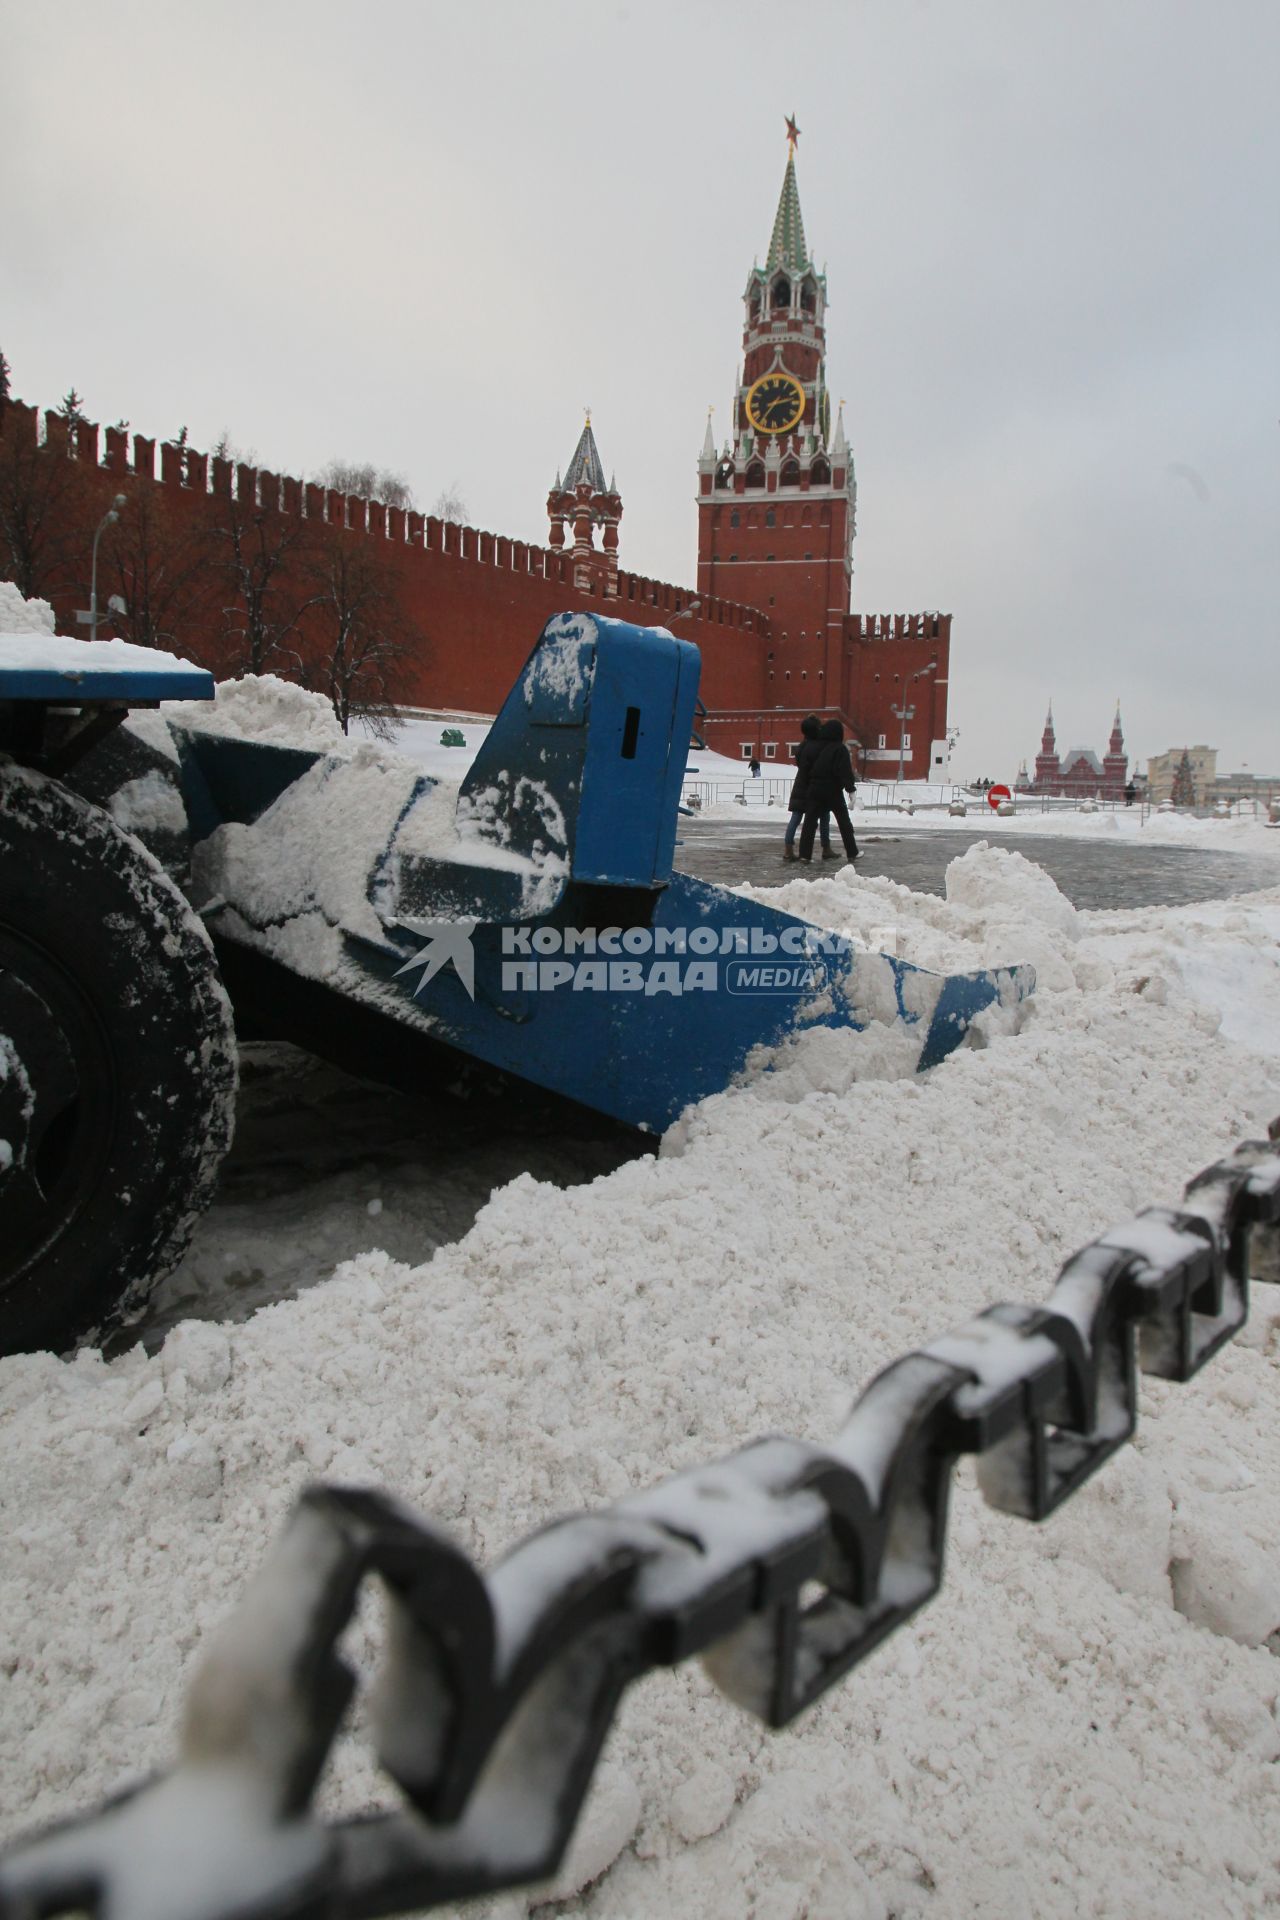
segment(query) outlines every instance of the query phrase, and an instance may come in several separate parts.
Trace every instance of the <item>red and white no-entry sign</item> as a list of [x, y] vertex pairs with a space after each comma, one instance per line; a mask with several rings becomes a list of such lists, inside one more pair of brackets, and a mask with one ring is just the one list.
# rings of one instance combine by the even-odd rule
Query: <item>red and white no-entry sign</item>
[[1002, 800], [1011, 800], [1012, 796], [1009, 788], [1003, 784], [997, 784], [988, 789], [986, 797], [987, 803], [993, 810], [997, 808]]

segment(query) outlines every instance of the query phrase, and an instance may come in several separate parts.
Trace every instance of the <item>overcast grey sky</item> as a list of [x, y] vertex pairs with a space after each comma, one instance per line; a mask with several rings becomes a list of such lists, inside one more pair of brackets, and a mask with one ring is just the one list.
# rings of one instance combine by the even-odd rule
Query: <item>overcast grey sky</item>
[[50, 405], [74, 382], [93, 417], [207, 446], [224, 429], [273, 469], [302, 473], [338, 456], [404, 470], [425, 506], [455, 481], [477, 525], [542, 542], [548, 485], [573, 448], [586, 404], [623, 496], [622, 564], [682, 584], [695, 579], [695, 462], [711, 403], [722, 436], [729, 422], [747, 269], [765, 251], [785, 163], [784, 114], [796, 112], [805, 234], [829, 281], [828, 372], [854, 447], [860, 491], [853, 606], [864, 611], [950, 610], [954, 616], [951, 699], [959, 772], [1008, 778], [1036, 749], [1050, 695], [1061, 746], [1104, 746], [1117, 696], [1133, 754], [1207, 740], [1221, 768], [1280, 774], [1277, 649], [1280, 410], [1280, 6], [1273, 0], [772, 0], [381, 4], [0, 0], [0, 339], [21, 398]]

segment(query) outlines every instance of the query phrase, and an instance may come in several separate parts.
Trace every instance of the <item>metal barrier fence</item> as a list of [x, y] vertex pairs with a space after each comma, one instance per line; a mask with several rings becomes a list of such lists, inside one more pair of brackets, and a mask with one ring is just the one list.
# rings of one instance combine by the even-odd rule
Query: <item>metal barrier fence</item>
[[[829, 1448], [776, 1437], [593, 1513], [561, 1520], [530, 1536], [485, 1575], [440, 1530], [383, 1493], [320, 1486], [304, 1494], [281, 1540], [208, 1652], [189, 1693], [182, 1754], [176, 1769], [0, 1859], [0, 1917], [13, 1920], [74, 1913], [116, 1920], [181, 1912], [186, 1920], [343, 1920], [411, 1912], [548, 1877], [559, 1865], [623, 1690], [645, 1671], [700, 1655], [722, 1691], [773, 1727], [785, 1726], [930, 1599], [941, 1585], [950, 1484], [956, 1459], [974, 1454], [983, 1495], [998, 1510], [1039, 1521], [1084, 1483], [1135, 1430], [1137, 1369], [1185, 1382], [1245, 1323], [1250, 1280], [1280, 1281], [1280, 1120], [1267, 1141], [1246, 1143], [1189, 1182], [1180, 1211], [1151, 1207], [1070, 1257], [1044, 1306], [1000, 1305], [890, 1366], [868, 1385]], [[385, 1670], [368, 1704], [377, 1758], [410, 1806], [326, 1825], [309, 1813], [310, 1799], [357, 1683], [334, 1650], [368, 1574], [383, 1582], [390, 1616]]]
[[757, 777], [747, 776], [740, 780], [710, 776], [686, 778], [682, 791], [682, 799], [696, 793], [702, 807], [739, 803], [752, 807], [769, 806], [786, 809], [794, 777], [794, 769], [783, 778], [764, 775]]
[[[708, 775], [687, 777], [683, 784], [682, 798], [687, 805], [691, 796], [696, 796], [698, 810], [717, 805], [741, 804], [750, 809], [765, 807], [787, 810], [795, 772], [790, 768], [784, 778], [764, 772], [760, 777], [747, 776], [739, 780]], [[955, 785], [899, 786], [892, 782], [859, 782], [855, 804], [865, 810], [887, 810], [938, 811], [962, 799], [971, 810], [985, 812], [982, 795], [974, 795]]]
[[[962, 803], [974, 817], [986, 817], [990, 811], [985, 792], [949, 783], [899, 783], [892, 781], [863, 780], [858, 783], [856, 805], [864, 811], [939, 811]], [[787, 809], [795, 769], [788, 769], [785, 778], [765, 770], [760, 777], [720, 778], [710, 775], [686, 777], [681, 794], [687, 805], [691, 796], [696, 797], [696, 809], [740, 803], [749, 808], [762, 806]], [[1160, 810], [1142, 793], [1132, 802], [1109, 798], [1080, 798], [1014, 790], [1007, 804], [1013, 815], [1091, 812], [1131, 812], [1143, 822]], [[1280, 799], [1244, 799], [1172, 809], [1183, 816], [1203, 820], [1215, 818], [1268, 818], [1280, 825]]]

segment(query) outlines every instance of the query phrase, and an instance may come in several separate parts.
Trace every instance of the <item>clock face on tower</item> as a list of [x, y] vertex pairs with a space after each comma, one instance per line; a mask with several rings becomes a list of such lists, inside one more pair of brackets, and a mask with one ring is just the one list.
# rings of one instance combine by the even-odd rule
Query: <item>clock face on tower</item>
[[746, 394], [745, 407], [748, 420], [759, 433], [782, 434], [794, 428], [803, 416], [805, 405], [804, 390], [798, 381], [785, 372], [774, 370], [758, 379]]

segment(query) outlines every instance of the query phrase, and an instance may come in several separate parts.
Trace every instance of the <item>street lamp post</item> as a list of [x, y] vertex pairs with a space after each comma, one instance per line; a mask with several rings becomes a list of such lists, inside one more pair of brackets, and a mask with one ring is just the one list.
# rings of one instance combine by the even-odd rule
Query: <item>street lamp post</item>
[[905, 737], [906, 723], [914, 717], [915, 705], [907, 703], [907, 689], [916, 681], [937, 670], [938, 664], [936, 658], [926, 666], [911, 674], [909, 681], [904, 687], [901, 705], [890, 708], [890, 714], [900, 720], [900, 739], [899, 762], [897, 780], [900, 785], [903, 778], [905, 750]]
[[95, 532], [92, 549], [90, 606], [88, 610], [77, 612], [77, 621], [90, 627], [90, 641], [97, 639], [98, 607], [96, 587], [98, 548], [101, 536], [105, 529], [119, 521], [120, 511], [126, 504], [126, 496], [121, 493], [115, 496], [111, 507], [103, 517]]

